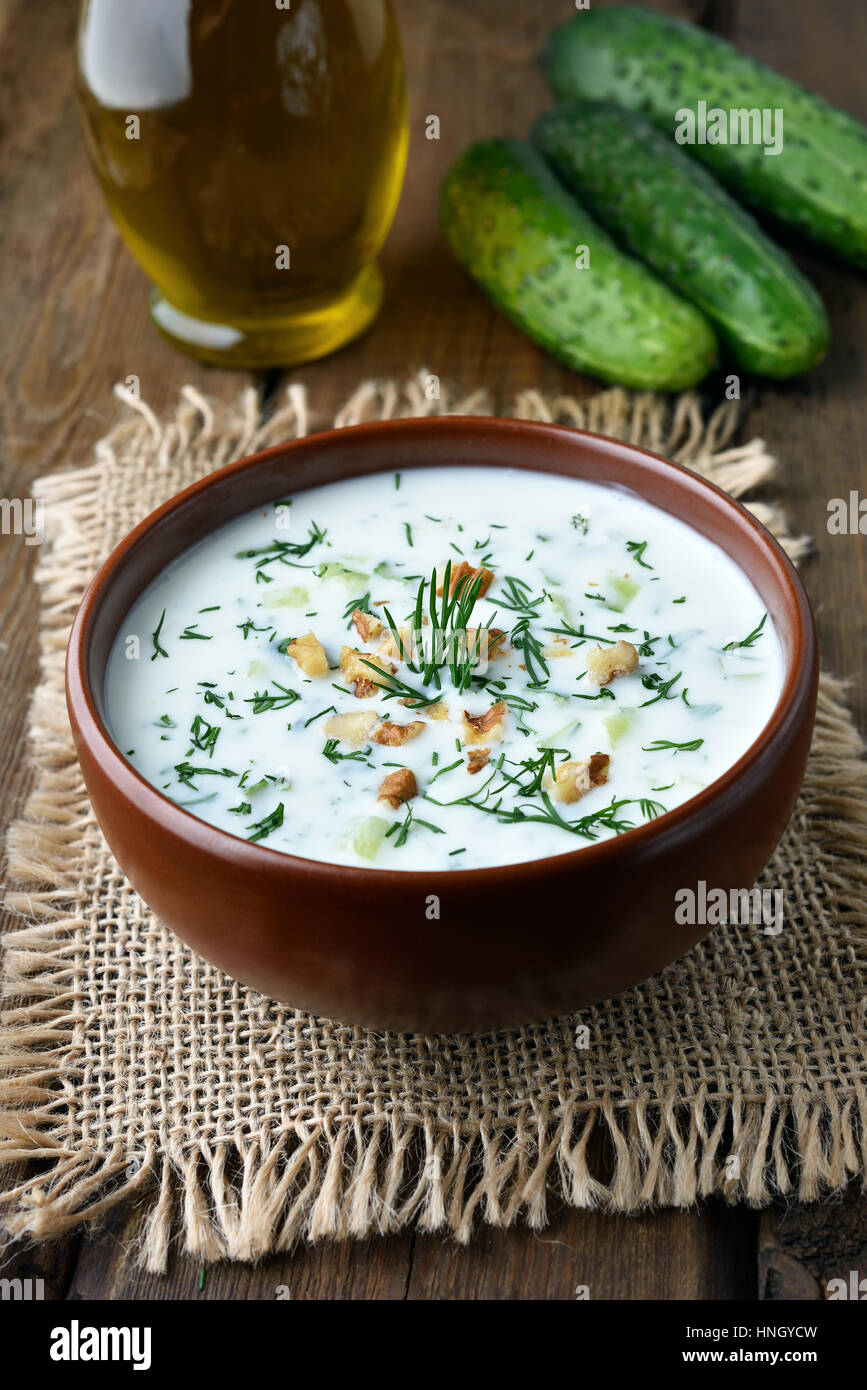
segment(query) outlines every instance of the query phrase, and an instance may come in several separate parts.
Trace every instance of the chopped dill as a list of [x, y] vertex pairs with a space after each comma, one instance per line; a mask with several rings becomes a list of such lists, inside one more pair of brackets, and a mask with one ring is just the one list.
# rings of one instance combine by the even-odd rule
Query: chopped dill
[[747, 637], [739, 641], [733, 641], [726, 644], [722, 649], [724, 651], [732, 651], [752, 647], [762, 634], [768, 615], [766, 612], [758, 624]]
[[251, 835], [246, 838], [251, 842], [257, 842], [265, 838], [282, 825], [284, 818], [284, 803], [280, 801], [271, 813], [245, 828], [255, 832]]
[[151, 635], [154, 649], [150, 659], [153, 661], [159, 656], [168, 657], [168, 653], [162, 646], [160, 642], [160, 637], [166, 615], [166, 611], [164, 608], [156, 628]]

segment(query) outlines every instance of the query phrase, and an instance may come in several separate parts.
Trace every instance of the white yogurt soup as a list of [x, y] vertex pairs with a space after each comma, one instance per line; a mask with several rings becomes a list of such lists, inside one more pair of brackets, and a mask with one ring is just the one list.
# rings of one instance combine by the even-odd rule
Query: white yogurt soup
[[396, 870], [469, 869], [552, 857], [646, 824], [689, 799], [732, 766], [766, 726], [782, 689], [783, 663], [778, 634], [749, 580], [718, 546], [632, 492], [552, 474], [486, 467], [428, 467], [355, 479], [307, 490], [237, 518], [177, 557], [133, 605], [116, 637], [106, 676], [107, 723], [119, 749], [147, 781], [192, 814], [234, 835], [307, 859]]

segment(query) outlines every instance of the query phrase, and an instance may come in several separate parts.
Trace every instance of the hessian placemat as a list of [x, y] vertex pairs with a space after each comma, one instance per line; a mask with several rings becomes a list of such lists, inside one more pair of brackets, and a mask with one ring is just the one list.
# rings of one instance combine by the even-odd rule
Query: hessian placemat
[[[97, 447], [93, 465], [42, 479], [45, 531], [38, 574], [42, 592], [41, 678], [29, 715], [34, 789], [9, 838], [9, 904], [21, 922], [5, 936], [5, 1001], [0, 1056], [3, 1084], [0, 1155], [11, 1173], [1, 1208], [9, 1235], [50, 1238], [132, 1197], [147, 1208], [141, 1255], [151, 1269], [163, 1270], [173, 1241], [204, 1261], [228, 1256], [247, 1260], [305, 1239], [360, 1237], [408, 1226], [469, 1240], [476, 1222], [544, 1224], [547, 1200], [633, 1212], [648, 1204], [683, 1205], [712, 1192], [761, 1205], [779, 1193], [812, 1200], [867, 1171], [867, 1067], [863, 1048], [867, 816], [861, 747], [836, 681], [823, 677], [813, 751], [799, 806], [761, 883], [784, 891], [785, 928], [776, 936], [750, 926], [725, 926], [653, 980], [579, 1015], [493, 1035], [428, 1037], [367, 1032], [276, 1005], [236, 984], [193, 954], [152, 916], [119, 871], [93, 819], [72, 747], [63, 694], [63, 655], [68, 629], [85, 586], [116, 542], [159, 503], [204, 474], [265, 445], [308, 432], [312, 422], [304, 388], [294, 384], [264, 420], [252, 388], [230, 407], [183, 389], [174, 419], [162, 420], [123, 387], [123, 419]], [[783, 512], [766, 498], [775, 463], [759, 439], [737, 447], [738, 403], [726, 401], [706, 420], [694, 394], [671, 400], [610, 389], [584, 403], [525, 392], [503, 413], [569, 423], [630, 440], [685, 462], [749, 504], [797, 560], [807, 544], [788, 535]], [[429, 396], [423, 373], [407, 382], [364, 382], [335, 423], [433, 413], [491, 413], [485, 394]]]

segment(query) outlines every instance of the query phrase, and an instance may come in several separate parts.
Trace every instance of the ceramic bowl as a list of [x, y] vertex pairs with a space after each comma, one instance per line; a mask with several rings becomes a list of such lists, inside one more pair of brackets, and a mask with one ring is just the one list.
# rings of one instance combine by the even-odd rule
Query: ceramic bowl
[[[72, 628], [67, 657], [67, 698], [76, 747], [95, 815], [119, 863], [146, 903], [194, 950], [258, 992], [315, 1013], [374, 1027], [434, 1032], [489, 1029], [549, 1018], [619, 993], [685, 953], [709, 928], [675, 922], [675, 893], [700, 881], [725, 890], [752, 886], [787, 826], [804, 772], [814, 716], [818, 670], [815, 625], [802, 584], [777, 542], [743, 507], [687, 469], [623, 442], [551, 425], [484, 418], [442, 417], [373, 423], [311, 436], [236, 462], [184, 490], [143, 521], [111, 554], [89, 587]], [[143, 780], [122, 755], [106, 729], [103, 690], [107, 659], [118, 628], [137, 596], [178, 553], [238, 514], [305, 488], [369, 473], [442, 464], [504, 466], [555, 473], [626, 486], [719, 544], [750, 578], [778, 629], [784, 656], [784, 686], [773, 715], [755, 742], [725, 774], [678, 808], [623, 835], [542, 860], [491, 869], [409, 872], [320, 863], [249, 843], [199, 820]], [[430, 921], [426, 908], [432, 894], [439, 898], [439, 918]]]

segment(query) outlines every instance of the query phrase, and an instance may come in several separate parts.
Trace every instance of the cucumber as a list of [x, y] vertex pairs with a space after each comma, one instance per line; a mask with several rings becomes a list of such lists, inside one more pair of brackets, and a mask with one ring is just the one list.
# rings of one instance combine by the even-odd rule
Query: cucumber
[[[716, 338], [704, 317], [638, 262], [620, 251], [607, 233], [571, 197], [535, 151], [518, 141], [490, 140], [473, 145], [455, 162], [444, 183], [441, 210], [444, 231], [457, 257], [505, 314], [534, 340], [570, 366], [610, 382], [640, 389], [677, 391], [700, 382], [716, 360]], [[589, 247], [589, 269], [576, 268], [576, 247]]]
[[623, 247], [645, 260], [662, 279], [700, 308], [717, 329], [738, 366], [769, 377], [786, 378], [811, 369], [825, 354], [829, 341], [829, 324], [820, 297], [787, 256], [764, 234], [750, 214], [730, 197], [708, 171], [641, 116], [610, 105], [577, 101], [556, 108], [537, 121], [532, 140], [564, 181]]
[[584, 11], [570, 19], [550, 36], [543, 59], [551, 87], [558, 101], [574, 97], [606, 101], [643, 112], [673, 139], [679, 110], [706, 103], [706, 110], [783, 110], [783, 148], [777, 155], [765, 155], [761, 144], [690, 144], [685, 147], [692, 156], [708, 164], [745, 202], [780, 219], [860, 267], [867, 267], [867, 127], [758, 62], [737, 52], [730, 44], [693, 25], [629, 6]]

